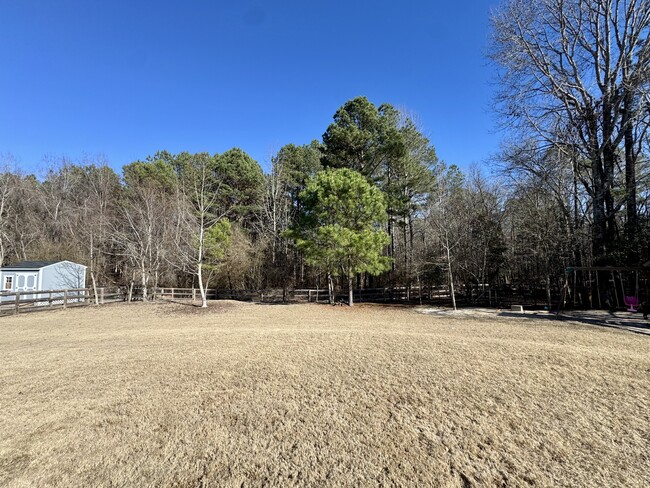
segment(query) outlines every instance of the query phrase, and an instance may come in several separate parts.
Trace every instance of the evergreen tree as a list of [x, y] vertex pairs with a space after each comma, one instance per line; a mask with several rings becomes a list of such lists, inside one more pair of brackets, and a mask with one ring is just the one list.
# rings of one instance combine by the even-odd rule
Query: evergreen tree
[[382, 256], [382, 250], [388, 242], [388, 234], [383, 230], [387, 219], [384, 197], [379, 189], [372, 185], [359, 173], [346, 168], [320, 171], [300, 195], [303, 210], [297, 226], [291, 230], [290, 235], [295, 238], [297, 247], [304, 252], [308, 262], [325, 270], [328, 276], [328, 285], [331, 303], [333, 299], [333, 284], [332, 277], [344, 273], [348, 281], [349, 305], [353, 306], [353, 279], [356, 273], [366, 272], [377, 275], [389, 267], [389, 258]]

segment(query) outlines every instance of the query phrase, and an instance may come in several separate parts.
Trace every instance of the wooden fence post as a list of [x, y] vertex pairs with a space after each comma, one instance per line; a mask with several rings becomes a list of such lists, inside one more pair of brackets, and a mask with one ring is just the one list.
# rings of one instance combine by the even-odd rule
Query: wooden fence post
[[20, 293], [18, 292], [16, 292], [15, 297], [15, 309], [14, 313], [17, 314], [19, 313], [20, 297]]
[[[196, 289], [194, 288], [192, 288], [192, 301], [195, 302], [196, 300]], [[206, 292], [207, 294], [207, 289]]]
[[174, 288], [171, 288], [171, 298], [173, 301], [174, 297]]
[[104, 299], [105, 289], [106, 288], [102, 287], [100, 289], [100, 304], [104, 305]]
[[63, 293], [63, 308], [65, 309], [67, 306], [67, 290], [64, 290]]

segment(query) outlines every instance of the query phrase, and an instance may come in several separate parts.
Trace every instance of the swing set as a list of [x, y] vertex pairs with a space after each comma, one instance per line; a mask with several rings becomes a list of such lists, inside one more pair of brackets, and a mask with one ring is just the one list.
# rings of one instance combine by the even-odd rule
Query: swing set
[[650, 280], [650, 268], [641, 267], [637, 268], [625, 267], [570, 267], [566, 269], [565, 282], [565, 288], [569, 292], [565, 294], [562, 305], [571, 305], [576, 308], [606, 308], [613, 310], [624, 308], [628, 311], [634, 313], [642, 302], [646, 304], [650, 295], [648, 287]]

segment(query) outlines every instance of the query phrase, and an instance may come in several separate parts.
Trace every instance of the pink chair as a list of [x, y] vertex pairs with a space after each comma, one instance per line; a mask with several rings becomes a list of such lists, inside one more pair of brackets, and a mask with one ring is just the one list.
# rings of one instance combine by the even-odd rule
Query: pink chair
[[635, 312], [637, 311], [635, 307], [639, 306], [639, 300], [637, 297], [633, 296], [625, 296], [624, 299], [624, 304], [628, 307], [628, 311], [631, 312]]

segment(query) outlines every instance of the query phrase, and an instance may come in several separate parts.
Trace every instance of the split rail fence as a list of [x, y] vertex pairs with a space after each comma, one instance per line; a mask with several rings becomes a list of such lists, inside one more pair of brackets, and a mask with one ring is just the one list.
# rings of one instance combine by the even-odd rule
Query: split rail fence
[[58, 290], [18, 291], [4, 292], [0, 293], [0, 315], [8, 315], [55, 309], [60, 309], [92, 305], [96, 303], [102, 304], [124, 300], [122, 294], [118, 288], [101, 287], [97, 289], [97, 297], [92, 288], [85, 288]]
[[[223, 299], [230, 299], [243, 301], [268, 302], [296, 301], [301, 302], [326, 303], [329, 299], [327, 289], [264, 289], [260, 290], [254, 289], [206, 289], [206, 296], [208, 300]], [[354, 301], [359, 302], [404, 302], [417, 301], [421, 298], [428, 301], [432, 300], [441, 301], [450, 300], [448, 286], [422, 287], [422, 289], [415, 287], [374, 288], [354, 290]], [[200, 290], [196, 288], [157, 288], [154, 297], [164, 299], [201, 301]], [[345, 290], [336, 293], [335, 301], [347, 301], [349, 295]]]
[[[4, 292], [0, 293], [0, 315], [8, 315], [53, 309], [58, 309], [116, 302], [143, 300], [141, 291], [136, 288], [129, 295], [127, 287], [99, 287], [96, 296], [93, 288], [83, 288], [62, 290], [22, 291]], [[294, 302], [327, 303], [329, 299], [327, 289], [280, 289], [207, 289], [206, 293], [209, 300], [226, 299], [267, 303]], [[393, 287], [362, 289], [354, 290], [353, 299], [358, 303], [368, 302], [381, 303], [429, 303], [446, 304], [451, 301], [448, 286], [424, 286], [422, 287]], [[496, 289], [492, 290], [487, 286], [481, 290], [477, 289], [468, 293], [457, 293], [456, 298], [458, 302], [476, 305], [501, 305], [512, 300], [520, 300], [516, 303], [527, 303], [524, 296], [499, 290], [498, 297]], [[149, 290], [148, 299], [176, 300], [200, 302], [201, 298], [199, 288], [158, 288]], [[348, 292], [344, 290], [335, 294], [335, 301], [346, 303], [348, 299]]]

